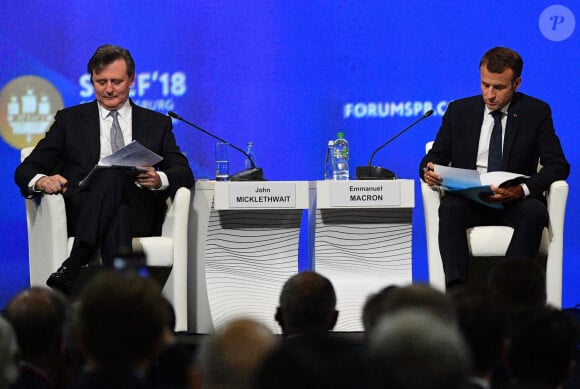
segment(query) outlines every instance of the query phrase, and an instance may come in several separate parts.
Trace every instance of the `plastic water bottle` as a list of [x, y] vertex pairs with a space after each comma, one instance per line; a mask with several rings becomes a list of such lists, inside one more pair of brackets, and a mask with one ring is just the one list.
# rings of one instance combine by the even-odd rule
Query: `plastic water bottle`
[[334, 143], [333, 173], [334, 180], [349, 180], [349, 169], [348, 165], [349, 153], [349, 148], [347, 140], [344, 137], [344, 132], [337, 132], [337, 138]]
[[[254, 147], [253, 142], [249, 141], [247, 145], [247, 151], [248, 156], [250, 156], [255, 165], [256, 163]], [[244, 169], [250, 169], [253, 167], [251, 162], [249, 158], [246, 157], [244, 165]]]
[[334, 154], [334, 140], [329, 140], [325, 158], [324, 169], [324, 179], [327, 180], [332, 180], [334, 175], [333, 172], [334, 168], [333, 164]]

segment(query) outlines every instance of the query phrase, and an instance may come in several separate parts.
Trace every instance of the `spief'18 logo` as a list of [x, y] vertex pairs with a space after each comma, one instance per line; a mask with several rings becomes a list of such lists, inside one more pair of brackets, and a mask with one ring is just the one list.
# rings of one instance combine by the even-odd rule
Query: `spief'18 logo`
[[11, 80], [0, 92], [0, 134], [5, 142], [18, 149], [30, 146], [35, 146], [53, 122], [56, 111], [63, 107], [62, 97], [56, 88], [45, 79], [35, 76], [24, 76]]

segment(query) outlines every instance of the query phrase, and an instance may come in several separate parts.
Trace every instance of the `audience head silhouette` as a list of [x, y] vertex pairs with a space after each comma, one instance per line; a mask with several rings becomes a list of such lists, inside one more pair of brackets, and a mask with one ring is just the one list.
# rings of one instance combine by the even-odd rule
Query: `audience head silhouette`
[[175, 332], [176, 316], [174, 308], [172, 304], [166, 297], [162, 297], [164, 310], [165, 314], [164, 327], [160, 351], [147, 370], [146, 380], [150, 387], [157, 388], [184, 388], [188, 387], [191, 377], [193, 368], [192, 363], [192, 354], [188, 347], [184, 343], [180, 342]]
[[541, 306], [527, 309], [519, 313], [512, 322], [511, 339], [511, 345], [508, 357], [508, 362], [518, 387], [525, 388], [558, 388], [573, 369], [575, 363], [576, 347], [579, 337], [577, 324], [564, 312], [551, 307]]
[[105, 270], [96, 275], [83, 289], [79, 298], [77, 325], [81, 344], [89, 363], [95, 370], [111, 368], [123, 368], [144, 371], [159, 348], [166, 323], [166, 312], [159, 285], [153, 279], [141, 277], [135, 274], [120, 274], [111, 270]]
[[258, 374], [256, 389], [284, 389], [305, 388], [328, 389], [357, 389], [367, 387], [362, 354], [354, 352], [352, 345], [334, 336], [321, 336], [317, 334], [296, 337], [281, 343], [265, 360]]
[[365, 302], [362, 313], [362, 322], [365, 333], [369, 333], [376, 325], [380, 318], [388, 308], [391, 303], [390, 294], [398, 287], [393, 284], [382, 289], [378, 292], [370, 295]]
[[32, 362], [38, 358], [41, 358], [48, 353], [58, 352], [66, 316], [66, 302], [62, 296], [47, 288], [33, 287], [24, 290], [17, 294], [8, 304], [5, 311], [5, 316], [15, 330], [22, 358], [27, 361]]
[[457, 314], [457, 322], [460, 330], [471, 352], [473, 365], [470, 376], [470, 381], [475, 383], [480, 382], [486, 382], [490, 387], [494, 371], [505, 362], [504, 358], [507, 354], [508, 345], [507, 318], [504, 312], [490, 299], [489, 294], [470, 288], [464, 288], [456, 291], [452, 295]]
[[431, 312], [435, 315], [446, 320], [455, 321], [455, 315], [454, 308], [447, 295], [426, 284], [417, 283], [401, 287], [391, 286], [385, 288], [368, 298], [363, 309], [363, 322], [364, 328], [367, 334], [371, 332], [381, 318], [385, 315], [394, 313], [402, 309], [413, 308], [425, 309]]
[[211, 335], [202, 343], [197, 358], [196, 369], [193, 380], [195, 388], [214, 389], [224, 389], [228, 388], [245, 389], [253, 388], [255, 375], [264, 358], [275, 347], [276, 339], [271, 331], [265, 325], [250, 319], [236, 319], [226, 324]]
[[459, 331], [453, 322], [422, 308], [406, 308], [384, 315], [375, 328], [369, 335], [368, 344], [368, 351], [371, 388], [410, 389], [435, 389], [444, 388], [449, 389], [460, 388], [466, 379], [469, 368], [469, 352]]
[[[61, 346], [63, 339], [63, 331], [67, 313], [67, 304], [65, 299], [62, 295], [47, 288], [37, 287], [22, 290], [10, 300], [6, 307], [5, 316], [12, 326], [17, 338], [21, 358], [25, 365], [21, 365], [19, 381], [23, 385], [31, 379], [44, 382], [45, 384], [54, 386], [59, 384], [59, 372], [62, 367], [61, 352]], [[24, 366], [34, 366], [33, 370]]]
[[336, 309], [336, 295], [332, 284], [328, 279], [313, 271], [306, 271], [297, 274], [288, 279], [282, 289], [275, 317], [281, 328], [284, 335], [291, 335], [321, 333], [325, 333], [333, 329], [338, 317], [338, 313]]
[[519, 257], [508, 257], [498, 262], [492, 269], [489, 278], [489, 287], [493, 300], [503, 309], [510, 314], [516, 314], [520, 311], [528, 307], [541, 306], [546, 304], [546, 284], [544, 272], [540, 266], [534, 259]]

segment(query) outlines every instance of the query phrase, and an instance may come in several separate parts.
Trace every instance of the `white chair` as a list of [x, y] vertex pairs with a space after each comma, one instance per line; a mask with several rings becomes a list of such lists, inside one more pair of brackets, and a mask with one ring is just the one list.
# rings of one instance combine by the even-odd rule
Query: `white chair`
[[[187, 236], [189, 211], [191, 191], [183, 187], [178, 189], [172, 201], [168, 199], [168, 209], [163, 223], [161, 236], [133, 238], [133, 249], [143, 249], [146, 256], [148, 266], [172, 268], [163, 289], [163, 294], [173, 305], [176, 315], [175, 331], [187, 331], [188, 320], [187, 313]], [[63, 195], [44, 195], [38, 198], [26, 199], [26, 208], [29, 249], [30, 281], [31, 286], [44, 286], [49, 275], [57, 269], [67, 257], [72, 247], [73, 237], [68, 237], [65, 205]], [[29, 147], [21, 150], [21, 161], [29, 155], [33, 148]]]
[[[562, 180], [553, 183], [546, 194], [549, 217], [549, 225], [544, 230], [539, 255], [547, 257], [546, 270], [547, 302], [553, 306], [560, 308], [562, 304], [563, 241], [564, 229], [565, 211], [569, 188], [567, 182]], [[438, 210], [441, 198], [439, 192], [431, 189], [425, 182], [421, 180], [421, 187], [425, 219], [428, 261], [429, 281], [432, 286], [445, 291], [445, 277], [438, 242], [438, 229], [439, 225]], [[467, 230], [468, 244], [471, 257], [484, 257], [505, 256], [513, 231], [512, 227], [500, 226], [478, 226]], [[426, 153], [431, 149], [433, 141], [426, 144]]]

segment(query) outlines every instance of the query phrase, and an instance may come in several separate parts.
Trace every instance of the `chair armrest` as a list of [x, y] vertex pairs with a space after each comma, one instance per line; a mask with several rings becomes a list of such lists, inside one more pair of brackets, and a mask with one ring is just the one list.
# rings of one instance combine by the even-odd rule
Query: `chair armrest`
[[562, 180], [552, 183], [546, 194], [547, 204], [547, 208], [550, 219], [550, 229], [552, 234], [563, 234], [566, 204], [569, 190], [569, 186], [567, 182]]
[[55, 195], [45, 195], [25, 200], [26, 208], [29, 249], [30, 281], [31, 285], [40, 285], [44, 286], [48, 276], [58, 268], [67, 257], [67, 242], [68, 238], [65, 203], [62, 195], [59, 194]]
[[439, 222], [438, 211], [441, 199], [441, 196], [439, 192], [431, 189], [423, 180], [420, 180], [423, 203], [423, 207], [425, 219], [426, 236], [427, 242], [428, 266], [430, 284], [434, 287], [441, 290], [445, 291], [445, 278], [438, 242], [438, 234]]
[[546, 267], [546, 275], [547, 297], [548, 303], [556, 307], [560, 308], [562, 304], [562, 285], [563, 263], [563, 242], [565, 215], [565, 211], [569, 189], [568, 183], [563, 180], [552, 183], [546, 195], [549, 218], [549, 232], [550, 242], [548, 252]]
[[187, 285], [188, 265], [187, 261], [188, 239], [188, 222], [191, 193], [190, 189], [181, 186], [176, 192], [172, 202], [168, 208], [162, 229], [162, 236], [172, 238], [174, 250], [172, 270], [166, 283], [163, 291], [165, 296], [170, 300], [175, 310], [176, 316], [175, 331], [186, 331], [188, 326], [187, 309]]

